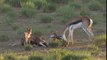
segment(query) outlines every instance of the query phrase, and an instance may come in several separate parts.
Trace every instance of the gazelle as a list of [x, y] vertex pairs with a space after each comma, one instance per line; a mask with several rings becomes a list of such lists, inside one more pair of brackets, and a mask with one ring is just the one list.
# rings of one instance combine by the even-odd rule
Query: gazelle
[[28, 31], [24, 32], [24, 36], [22, 40], [22, 45], [29, 44], [30, 42], [30, 40], [32, 32], [32, 28], [27, 28], [27, 30]]
[[[71, 19], [70, 20], [66, 25], [63, 32], [62, 36], [60, 36], [58, 37], [66, 41], [67, 43], [68, 41], [68, 45], [70, 40], [71, 40], [73, 45], [74, 41], [73, 43], [73, 33], [75, 29], [82, 28], [86, 33], [89, 37], [93, 37], [94, 35], [92, 31], [92, 26], [93, 22], [92, 19], [89, 18], [89, 17], [83, 16], [85, 17], [78, 17]], [[68, 30], [69, 34], [68, 32], [68, 37], [67, 39], [65, 35]], [[54, 38], [55, 36], [55, 34], [53, 34], [49, 37]]]
[[43, 37], [35, 36], [34, 36], [32, 40], [30, 42], [31, 45], [38, 45], [39, 46], [48, 47], [48, 44]]

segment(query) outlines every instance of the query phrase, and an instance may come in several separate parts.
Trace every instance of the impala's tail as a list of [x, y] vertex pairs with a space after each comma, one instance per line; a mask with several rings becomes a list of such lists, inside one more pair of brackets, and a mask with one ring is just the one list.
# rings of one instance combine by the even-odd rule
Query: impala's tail
[[92, 27], [93, 21], [91, 18], [90, 21], [89, 27]]

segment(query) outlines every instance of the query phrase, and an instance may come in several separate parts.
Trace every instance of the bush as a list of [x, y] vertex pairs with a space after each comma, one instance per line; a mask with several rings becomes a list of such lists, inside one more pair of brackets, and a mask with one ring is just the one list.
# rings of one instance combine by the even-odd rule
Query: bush
[[91, 54], [92, 56], [96, 56], [101, 52], [99, 51], [92, 51]]
[[14, 56], [10, 55], [6, 55], [5, 57], [4, 55], [4, 60], [16, 60], [16, 58]]
[[98, 51], [98, 46], [94, 45], [89, 45], [87, 48], [87, 50], [92, 51]]
[[27, 44], [26, 44], [24, 49], [27, 51], [31, 51], [33, 47], [31, 46], [33, 45]]
[[17, 30], [17, 35], [20, 37], [22, 37], [24, 33], [26, 30], [23, 28], [21, 28]]
[[35, 6], [33, 2], [24, 2], [26, 3], [21, 3], [21, 10], [22, 16], [29, 17], [33, 17], [35, 14], [36, 10]]
[[12, 11], [13, 11], [13, 9], [10, 5], [6, 4], [2, 4], [1, 6], [0, 4], [0, 13], [6, 13]]
[[37, 9], [38, 9], [45, 7], [47, 5], [47, 1], [45, 0], [34, 0], [34, 2], [37, 7]]
[[21, 8], [21, 12], [22, 16], [29, 17], [33, 17], [35, 15], [35, 11], [36, 10], [32, 9], [25, 7], [27, 8]]
[[71, 8], [73, 8], [79, 10], [81, 9], [81, 4], [80, 3], [72, 2], [73, 3], [70, 2], [69, 4]]
[[90, 16], [90, 12], [87, 8], [83, 8], [80, 13], [81, 16]]
[[14, 31], [15, 31], [20, 27], [18, 25], [14, 24], [11, 26]]
[[65, 18], [63, 18], [61, 21], [62, 24], [65, 24], [69, 21]]
[[5, 17], [5, 23], [8, 25], [12, 25], [15, 20], [14, 17], [10, 17], [9, 15]]
[[33, 33], [34, 36], [40, 36], [44, 35], [43, 31], [39, 30], [34, 30]]
[[46, 16], [41, 17], [41, 22], [44, 23], [51, 23], [53, 19], [53, 17], [48, 15]]
[[22, 2], [21, 5], [22, 8], [26, 7], [29, 8], [34, 8], [34, 10], [36, 6], [35, 6], [34, 2], [28, 1], [26, 2]]
[[94, 1], [90, 3], [89, 8], [91, 11], [97, 11], [102, 10], [102, 6], [99, 2], [95, 1]]
[[97, 46], [106, 45], [106, 34], [101, 34], [103, 35], [96, 36], [95, 39], [94, 44]]
[[7, 11], [7, 16], [13, 18], [15, 18], [21, 15], [17, 12], [13, 11], [9, 11], [8, 13]]
[[56, 9], [56, 4], [52, 3], [48, 3], [43, 9], [44, 12], [54, 12]]
[[106, 0], [94, 0], [97, 1], [102, 4], [105, 5], [106, 4]]
[[55, 41], [49, 42], [49, 46], [54, 48], [57, 47], [66, 46], [66, 42], [62, 40], [59, 40]]
[[56, 42], [51, 42], [50, 41], [49, 46], [53, 48], [58, 47], [58, 43]]
[[84, 56], [80, 56], [76, 55], [78, 56], [74, 55], [69, 54], [69, 55], [63, 57], [61, 60], [81, 60], [88, 59], [88, 57]]
[[68, 3], [70, 1], [68, 0], [47, 0], [47, 2], [50, 2], [53, 3], [51, 2], [56, 3]]
[[76, 14], [74, 11], [74, 8], [69, 6], [69, 5], [59, 8], [56, 12], [61, 16], [62, 21], [66, 21], [63, 23], [65, 23], [71, 18], [77, 15]]
[[0, 41], [3, 42], [10, 40], [8, 39], [10, 38], [6, 35], [0, 35]]
[[89, 3], [91, 1], [89, 0], [82, 0], [82, 3], [85, 4]]
[[43, 60], [43, 58], [39, 56], [31, 56], [27, 59], [30, 60]]
[[11, 6], [16, 7], [20, 7], [20, 4], [21, 0], [7, 0], [7, 4], [8, 2]]

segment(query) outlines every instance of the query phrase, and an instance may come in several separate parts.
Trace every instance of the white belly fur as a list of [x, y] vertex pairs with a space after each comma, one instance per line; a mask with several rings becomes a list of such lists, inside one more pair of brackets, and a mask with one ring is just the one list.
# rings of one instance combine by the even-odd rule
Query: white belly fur
[[71, 24], [72, 29], [74, 29], [81, 28], [82, 24], [82, 22], [80, 22], [80, 23], [72, 25]]

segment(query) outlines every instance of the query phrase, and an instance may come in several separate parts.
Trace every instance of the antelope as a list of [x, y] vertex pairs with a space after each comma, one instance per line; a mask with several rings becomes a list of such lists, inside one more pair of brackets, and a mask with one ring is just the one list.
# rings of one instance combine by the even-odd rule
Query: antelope
[[42, 37], [37, 36], [33, 37], [33, 38], [30, 42], [31, 45], [36, 45], [46, 47], [48, 47], [48, 45], [44, 38]]
[[30, 40], [32, 32], [32, 28], [27, 28], [27, 30], [28, 31], [24, 32], [24, 38], [23, 36], [21, 43], [22, 41], [22, 45], [29, 44], [30, 42]]
[[[54, 34], [50, 35], [50, 38], [55, 38], [55, 36], [56, 36], [62, 39], [67, 42], [67, 45], [69, 45], [69, 41], [71, 40], [72, 44], [74, 44], [73, 39], [73, 33], [75, 29], [82, 28], [89, 37], [90, 38], [92, 38], [94, 35], [92, 31], [92, 27], [93, 21], [92, 19], [86, 16], [82, 16], [84, 17], [78, 17], [71, 19], [70, 20], [65, 26], [64, 31], [63, 29], [63, 34], [60, 36]], [[66, 35], [65, 35], [68, 30], [68, 38], [66, 38]]]

